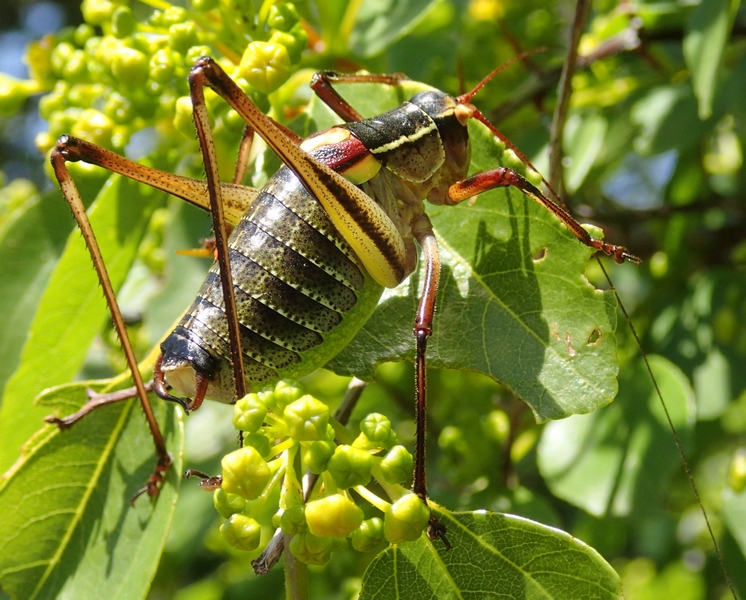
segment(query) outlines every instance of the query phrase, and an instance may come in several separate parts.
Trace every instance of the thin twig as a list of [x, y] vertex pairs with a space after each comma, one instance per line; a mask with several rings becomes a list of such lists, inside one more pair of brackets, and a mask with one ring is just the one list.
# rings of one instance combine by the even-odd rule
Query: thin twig
[[566, 57], [560, 78], [558, 89], [558, 99], [550, 132], [549, 157], [550, 162], [549, 171], [549, 184], [560, 197], [562, 197], [564, 188], [562, 160], [563, 162], [563, 134], [572, 91], [572, 77], [575, 71], [578, 58], [578, 48], [590, 5], [590, 0], [578, 0]]

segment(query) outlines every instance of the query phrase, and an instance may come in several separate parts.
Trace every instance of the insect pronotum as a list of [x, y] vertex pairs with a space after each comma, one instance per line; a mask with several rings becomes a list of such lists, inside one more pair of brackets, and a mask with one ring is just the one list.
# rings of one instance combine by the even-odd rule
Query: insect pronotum
[[[415, 318], [417, 433], [413, 491], [427, 504], [424, 452], [426, 401], [426, 346], [431, 333], [441, 267], [438, 246], [423, 200], [439, 205], [454, 205], [497, 187], [513, 187], [539, 202], [556, 215], [583, 244], [612, 256], [617, 262], [640, 261], [625, 248], [592, 237], [567, 211], [513, 170], [502, 167], [467, 177], [470, 155], [467, 121], [477, 118], [497, 137], [504, 139], [470, 101], [496, 70], [471, 91], [455, 98], [438, 91], [421, 92], [401, 106], [373, 119], [363, 119], [332, 87], [340, 79], [399, 85], [403, 76], [340, 76], [328, 73], [317, 74], [311, 88], [347, 123], [301, 140], [263, 114], [211, 58], [201, 58], [188, 76], [207, 182], [170, 175], [137, 164], [84, 141], [67, 136], [60, 138], [51, 159], [58, 180], [87, 240], [135, 378], [135, 385], [153, 431], [159, 461], [142, 492], [155, 496], [171, 461], [152, 414], [113, 296], [76, 188], [65, 167], [66, 162], [83, 160], [148, 184], [203, 207], [212, 206], [218, 258], [201, 291], [174, 331], [164, 340], [155, 368], [153, 388], [160, 397], [180, 403], [187, 411], [197, 409], [205, 398], [230, 403], [255, 388], [282, 377], [299, 377], [326, 363], [365, 322], [385, 287], [394, 287], [413, 271], [417, 260], [415, 241], [421, 246], [426, 278]], [[253, 132], [258, 133], [285, 164], [260, 192], [237, 184], [245, 166], [240, 160], [233, 184], [220, 184], [203, 90], [206, 85], [217, 93], [248, 123], [242, 150], [250, 146]], [[445, 539], [444, 529], [432, 516], [427, 534]], [[223, 234], [226, 222], [236, 226], [228, 241]]]

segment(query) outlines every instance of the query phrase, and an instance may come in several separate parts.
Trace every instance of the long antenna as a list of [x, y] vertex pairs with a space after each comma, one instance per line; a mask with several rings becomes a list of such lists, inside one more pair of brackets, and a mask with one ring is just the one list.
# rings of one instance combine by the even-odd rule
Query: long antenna
[[667, 406], [646, 354], [643, 349], [641, 341], [629, 315], [601, 260], [597, 257], [597, 261], [607, 281], [617, 300], [618, 305], [626, 320], [629, 328], [636, 342], [660, 403], [664, 412], [687, 477], [703, 517], [718, 560], [719, 565], [728, 587], [735, 600], [737, 600], [736, 592], [726, 567], [725, 562], [700, 495], [692, 470], [683, 448], [682, 442], [671, 417]]

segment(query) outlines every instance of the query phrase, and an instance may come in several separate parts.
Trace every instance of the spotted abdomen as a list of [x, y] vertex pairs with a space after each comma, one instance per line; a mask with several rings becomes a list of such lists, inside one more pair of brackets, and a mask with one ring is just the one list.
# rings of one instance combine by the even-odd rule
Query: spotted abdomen
[[[381, 290], [363, 270], [350, 247], [333, 226], [324, 210], [287, 167], [283, 167], [273, 176], [236, 227], [229, 240], [231, 266], [247, 383], [255, 389], [283, 377], [298, 378], [323, 365], [346, 344], [374, 309]], [[190, 377], [173, 376], [180, 369], [197, 369], [211, 379], [206, 398], [229, 403], [234, 401], [234, 387], [227, 324], [218, 267], [214, 264], [198, 295], [176, 328], [162, 343], [163, 369], [170, 384], [180, 393], [189, 396], [192, 389], [179, 389], [179, 382], [193, 380], [193, 370]]]

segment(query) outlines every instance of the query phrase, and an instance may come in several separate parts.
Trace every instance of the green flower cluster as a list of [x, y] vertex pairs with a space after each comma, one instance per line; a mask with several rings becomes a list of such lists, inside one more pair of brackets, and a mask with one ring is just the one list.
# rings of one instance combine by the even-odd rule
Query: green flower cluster
[[[229, 544], [243, 550], [254, 550], [260, 547], [263, 527], [269, 532], [271, 525], [294, 537], [289, 548], [299, 560], [309, 564], [325, 564], [334, 551], [345, 548], [350, 540], [354, 549], [365, 552], [378, 548], [384, 540], [393, 544], [418, 539], [429, 521], [429, 510], [419, 499], [400, 485], [409, 479], [413, 464], [412, 455], [397, 441], [388, 418], [379, 414], [371, 414], [362, 419], [358, 437], [332, 417], [327, 406], [304, 391], [301, 384], [281, 380], [274, 388], [242, 398], [234, 405], [234, 425], [244, 434], [244, 446], [223, 458], [222, 465], [222, 485], [214, 494], [215, 507], [226, 520], [220, 531]], [[268, 501], [279, 496], [279, 505], [271, 524], [261, 522]], [[374, 479], [392, 502], [382, 499], [367, 487]], [[364, 510], [357, 503], [361, 498], [374, 507], [366, 507], [366, 512], [380, 511], [381, 515], [366, 519]], [[311, 480], [317, 483], [309, 493], [301, 483], [308, 487]]]
[[[30, 46], [27, 55], [31, 81], [18, 81], [5, 77], [0, 82], [0, 114], [13, 114], [30, 94], [47, 91], [40, 103], [41, 116], [48, 121], [49, 130], [38, 135], [36, 142], [42, 152], [48, 152], [61, 134], [68, 133], [121, 153], [133, 133], [147, 127], [156, 127], [162, 148], [194, 141], [187, 77], [190, 67], [203, 55], [211, 55], [263, 109], [268, 107], [266, 95], [284, 83], [298, 64], [308, 39], [293, 3], [267, 0], [261, 3], [223, 0], [193, 0], [189, 9], [171, 5], [166, 2], [152, 2], [157, 10], [144, 10], [145, 5], [124, 0], [83, 0], [82, 9], [85, 23], [48, 36]], [[216, 141], [220, 145], [222, 130], [241, 130], [243, 123], [213, 96], [209, 102], [214, 111]]]

